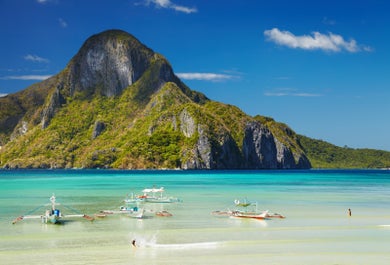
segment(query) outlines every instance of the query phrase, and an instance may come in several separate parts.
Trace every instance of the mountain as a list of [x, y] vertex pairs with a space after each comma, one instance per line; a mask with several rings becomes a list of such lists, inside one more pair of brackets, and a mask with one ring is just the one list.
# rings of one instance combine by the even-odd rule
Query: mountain
[[46, 80], [31, 86], [22, 91], [0, 98], [0, 166], [6, 168], [90, 168], [153, 169], [171, 168], [192, 169], [299, 169], [310, 168], [311, 164], [301, 143], [303, 139], [286, 125], [262, 116], [251, 117], [234, 106], [212, 101], [202, 94], [191, 90], [175, 75], [169, 62], [162, 56], [144, 45], [131, 35], [121, 30], [110, 30], [90, 37], [60, 73]]
[[390, 168], [390, 152], [380, 150], [368, 149], [355, 149], [347, 147], [339, 147], [321, 140], [312, 139], [308, 137], [300, 135], [296, 135], [313, 167], [314, 168], [341, 168], [345, 169], [368, 168]]

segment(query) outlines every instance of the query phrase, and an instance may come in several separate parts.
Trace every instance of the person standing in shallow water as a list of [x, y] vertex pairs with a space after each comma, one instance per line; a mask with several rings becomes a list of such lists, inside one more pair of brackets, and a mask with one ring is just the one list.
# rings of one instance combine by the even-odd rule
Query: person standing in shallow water
[[348, 211], [348, 215], [351, 216], [352, 212], [351, 214], [351, 209], [349, 207]]

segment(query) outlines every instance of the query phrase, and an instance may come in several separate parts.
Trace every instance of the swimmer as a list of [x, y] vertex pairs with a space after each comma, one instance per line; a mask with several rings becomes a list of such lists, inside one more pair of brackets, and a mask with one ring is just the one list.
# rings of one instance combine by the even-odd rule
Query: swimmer
[[136, 239], [132, 240], [131, 244], [135, 247], [136, 247], [136, 240], [134, 240]]

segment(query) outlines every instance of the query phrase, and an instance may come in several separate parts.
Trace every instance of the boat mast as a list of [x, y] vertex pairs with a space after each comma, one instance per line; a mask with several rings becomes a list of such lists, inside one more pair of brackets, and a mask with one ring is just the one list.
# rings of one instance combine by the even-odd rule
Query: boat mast
[[56, 203], [56, 199], [54, 193], [50, 198], [50, 200], [52, 204], [52, 210], [54, 213]]

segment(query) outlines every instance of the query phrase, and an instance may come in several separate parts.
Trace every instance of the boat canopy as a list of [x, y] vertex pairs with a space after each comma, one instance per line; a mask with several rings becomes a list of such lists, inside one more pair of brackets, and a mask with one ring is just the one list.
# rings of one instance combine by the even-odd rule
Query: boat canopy
[[164, 192], [164, 187], [160, 187], [162, 188], [156, 188], [146, 189], [142, 190], [143, 193], [147, 193], [154, 192], [152, 193], [160, 192]]

